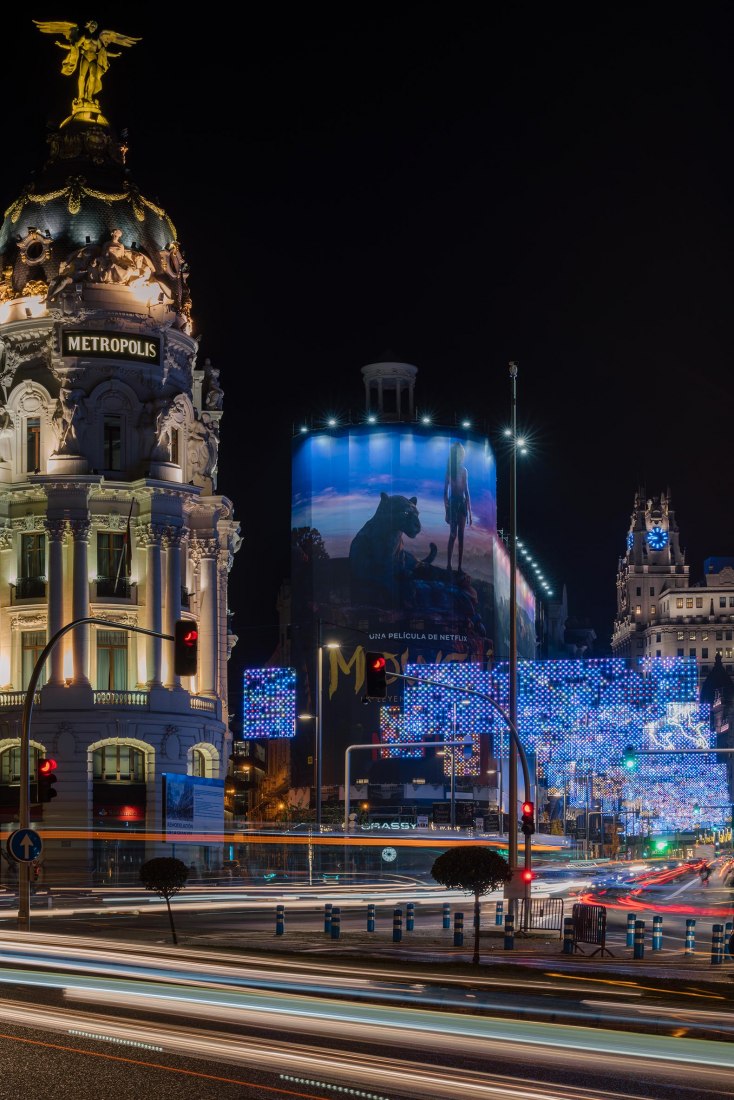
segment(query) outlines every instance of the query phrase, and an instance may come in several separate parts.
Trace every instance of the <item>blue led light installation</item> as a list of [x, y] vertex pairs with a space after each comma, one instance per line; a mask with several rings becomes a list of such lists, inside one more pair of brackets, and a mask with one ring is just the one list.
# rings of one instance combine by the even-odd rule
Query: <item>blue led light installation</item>
[[291, 668], [266, 668], [245, 670], [243, 678], [243, 738], [250, 739], [292, 738], [296, 733], [296, 671]]

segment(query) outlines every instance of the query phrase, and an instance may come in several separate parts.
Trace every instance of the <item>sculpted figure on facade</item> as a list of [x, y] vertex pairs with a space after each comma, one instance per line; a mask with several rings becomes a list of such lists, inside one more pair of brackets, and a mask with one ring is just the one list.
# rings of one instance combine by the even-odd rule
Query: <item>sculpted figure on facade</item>
[[75, 112], [84, 108], [100, 109], [97, 97], [101, 91], [102, 79], [109, 67], [109, 58], [122, 56], [107, 49], [112, 45], [128, 47], [138, 42], [141, 38], [127, 36], [111, 30], [100, 30], [97, 21], [89, 21], [82, 27], [72, 22], [44, 21], [32, 20], [43, 34], [61, 34], [66, 41], [54, 43], [67, 52], [60, 69], [64, 75], [70, 76], [77, 72], [77, 95], [72, 106]]
[[65, 454], [70, 455], [80, 455], [80, 445], [85, 426], [86, 415], [84, 391], [78, 389], [72, 390], [66, 387], [62, 387], [52, 420], [52, 426], [57, 437], [57, 444], [53, 453], [57, 455]]
[[0, 408], [0, 463], [4, 464], [8, 464], [12, 463], [12, 446], [15, 429], [13, 419], [7, 408]]
[[219, 381], [220, 370], [212, 367], [209, 358], [205, 362], [205, 375], [207, 382], [207, 391], [205, 401], [206, 409], [220, 411], [223, 407], [223, 403], [224, 393]]

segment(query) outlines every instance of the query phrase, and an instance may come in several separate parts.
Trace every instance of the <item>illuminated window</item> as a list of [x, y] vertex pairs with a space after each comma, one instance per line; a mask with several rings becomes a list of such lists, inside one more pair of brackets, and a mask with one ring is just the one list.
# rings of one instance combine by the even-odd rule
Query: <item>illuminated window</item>
[[696, 632], [690, 632], [689, 635], [689, 640], [696, 640]]
[[[21, 661], [22, 689], [27, 689], [34, 668], [47, 642], [45, 631], [21, 631]], [[39, 678], [37, 682], [39, 687], [46, 683], [46, 663], [41, 668]]]
[[122, 744], [120, 745], [107, 745], [95, 750], [93, 756], [93, 775], [95, 780], [109, 782], [134, 782], [139, 783], [145, 781], [145, 755], [143, 751], [132, 746]]
[[677, 640], [683, 640], [684, 638], [684, 632], [682, 631], [678, 631], [677, 634]]
[[676, 608], [681, 609], [684, 607], [683, 598], [679, 597], [677, 598], [676, 599]]
[[204, 752], [200, 749], [194, 748], [192, 755], [191, 775], [198, 777], [207, 777], [207, 758]]
[[636, 607], [635, 611], [636, 615], [640, 615], [641, 613], [641, 605], [637, 604]]
[[28, 418], [26, 421], [26, 472], [31, 473], [40, 469], [40, 418]]
[[692, 609], [693, 607], [693, 599], [693, 597], [686, 598], [686, 608]]
[[654, 616], [656, 615], [657, 611], [656, 605], [652, 603], [650, 610], [651, 615]]
[[126, 631], [100, 630], [97, 633], [97, 690], [106, 691], [123, 691], [127, 689], [128, 681], [127, 675], [128, 661], [128, 636]]

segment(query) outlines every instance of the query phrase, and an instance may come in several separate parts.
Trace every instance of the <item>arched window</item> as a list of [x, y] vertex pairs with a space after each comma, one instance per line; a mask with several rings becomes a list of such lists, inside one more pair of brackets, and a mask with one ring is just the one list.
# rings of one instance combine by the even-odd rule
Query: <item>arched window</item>
[[121, 744], [113, 744], [100, 747], [93, 752], [93, 776], [94, 780], [106, 782], [118, 782], [141, 783], [145, 781], [145, 753], [141, 750], [132, 746]]
[[[16, 785], [20, 783], [21, 760], [21, 749], [19, 744], [6, 747], [0, 754], [0, 785]], [[31, 746], [30, 773], [31, 778], [36, 777], [37, 767], [37, 761], [40, 754], [36, 747]]]
[[200, 749], [194, 748], [192, 755], [192, 766], [191, 775], [199, 777], [207, 777], [207, 767], [208, 759], [205, 753]]

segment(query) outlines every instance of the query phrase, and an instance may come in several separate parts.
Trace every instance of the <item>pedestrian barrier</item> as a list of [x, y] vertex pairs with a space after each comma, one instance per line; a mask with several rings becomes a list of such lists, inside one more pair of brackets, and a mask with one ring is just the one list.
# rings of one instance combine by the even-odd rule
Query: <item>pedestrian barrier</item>
[[512, 913], [508, 913], [505, 917], [504, 948], [506, 950], [510, 950], [514, 949], [514, 939], [515, 925], [514, 916]]
[[275, 931], [276, 935], [284, 935], [285, 915], [285, 907], [282, 903], [276, 906], [276, 927]]
[[414, 912], [415, 908], [414, 903], [408, 902], [406, 905], [406, 931], [410, 932], [414, 930]]
[[724, 928], [722, 924], [714, 924], [712, 930], [711, 953], [711, 965], [719, 965], [723, 963], [723, 938]]
[[695, 936], [696, 920], [692, 918], [686, 919], [685, 948], [684, 954], [687, 956], [692, 956], [695, 952]]
[[560, 938], [563, 929], [564, 907], [564, 899], [529, 899], [521, 898], [519, 902], [519, 932], [525, 932], [532, 929], [557, 930]]
[[724, 960], [731, 960], [732, 956], [731, 949], [731, 943], [734, 931], [734, 922], [730, 921], [725, 923], [724, 930]]
[[633, 952], [633, 959], [644, 959], [645, 937], [645, 920], [635, 920], [635, 926]]
[[563, 941], [563, 953], [571, 956], [574, 952], [574, 924], [572, 916], [564, 918]]
[[454, 915], [454, 927], [453, 946], [458, 947], [463, 946], [464, 940], [464, 935], [463, 931], [464, 925], [464, 916], [463, 912], [456, 912]]
[[330, 934], [331, 930], [332, 913], [333, 907], [332, 903], [325, 903], [324, 916], [324, 933], [328, 935]]
[[633, 948], [634, 944], [634, 934], [636, 915], [636, 913], [628, 912], [627, 917], [626, 948]]
[[335, 906], [332, 911], [330, 935], [332, 940], [338, 940], [340, 936], [341, 925], [340, 908]]
[[393, 942], [400, 942], [402, 938], [402, 909], [396, 907], [393, 914]]
[[662, 929], [663, 919], [661, 915], [654, 915], [653, 919], [652, 942], [652, 950], [657, 951], [662, 949]]
[[504, 914], [503, 915], [504, 907], [504, 903], [505, 902], [501, 901], [496, 902], [495, 923], [496, 926], [502, 926]]
[[374, 903], [369, 903], [367, 910], [367, 932], [375, 932], [375, 919], [376, 907]]
[[597, 954], [613, 956], [612, 952], [606, 948], [606, 907], [594, 904], [575, 903], [572, 910], [572, 917], [574, 924], [574, 950], [584, 954], [583, 949], [578, 945], [582, 943], [596, 946], [596, 950], [591, 952], [591, 957]]
[[450, 903], [443, 903], [442, 918], [442, 925], [443, 929], [450, 929], [451, 925]]

